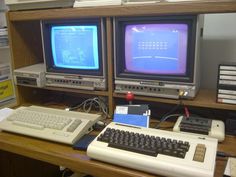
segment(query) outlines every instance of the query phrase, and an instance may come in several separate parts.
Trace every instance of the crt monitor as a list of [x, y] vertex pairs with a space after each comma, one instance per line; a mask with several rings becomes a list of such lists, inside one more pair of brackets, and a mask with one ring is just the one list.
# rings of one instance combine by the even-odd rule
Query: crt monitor
[[[162, 88], [175, 87], [177, 93], [181, 87], [187, 85], [195, 85], [197, 74], [196, 68], [198, 64], [196, 56], [197, 38], [197, 30], [198, 16], [192, 15], [188, 16], [172, 16], [150, 17], [117, 17], [114, 23], [115, 34], [114, 32], [115, 42], [115, 69], [116, 91], [124, 91], [125, 87], [124, 85], [121, 89], [121, 82], [127, 85], [126, 89], [130, 89], [138, 94], [150, 94], [149, 91], [158, 90], [157, 88]], [[144, 91], [148, 85], [151, 85], [149, 90]], [[179, 85], [179, 88], [174, 86]], [[157, 92], [154, 93], [154, 97]]]
[[[47, 78], [55, 76], [56, 79], [59, 75], [62, 79], [62, 83], [68, 81], [64, 79], [69, 76], [76, 78], [80, 77], [86, 80], [91, 78], [98, 79], [103, 79], [105, 76], [105, 72], [104, 47], [104, 32], [103, 20], [99, 18], [95, 18], [91, 19], [64, 20], [50, 20], [42, 21], [43, 46], [44, 52], [44, 58], [46, 66], [46, 76]], [[76, 79], [71, 82], [76, 84]], [[65, 86], [69, 87], [69, 84], [65, 85]], [[50, 80], [51, 84], [51, 78], [46, 80]], [[54, 84], [56, 80], [55, 78]]]

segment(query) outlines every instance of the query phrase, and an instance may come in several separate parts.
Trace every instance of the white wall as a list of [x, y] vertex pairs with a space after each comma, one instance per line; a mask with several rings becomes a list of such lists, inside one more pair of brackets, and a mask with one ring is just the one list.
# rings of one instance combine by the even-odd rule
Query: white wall
[[0, 13], [0, 27], [4, 27], [7, 26], [6, 22], [5, 13]]
[[6, 9], [7, 8], [5, 4], [5, 0], [0, 0], [0, 9]]
[[209, 14], [205, 15], [204, 33], [203, 37], [203, 41], [201, 53], [201, 88], [211, 88], [215, 89], [217, 84], [218, 64], [222, 62], [229, 61], [236, 61], [236, 13], [231, 13], [229, 14]]
[[6, 26], [6, 21], [5, 14], [4, 10], [7, 9], [7, 8], [5, 4], [4, 0], [0, 0], [0, 27]]

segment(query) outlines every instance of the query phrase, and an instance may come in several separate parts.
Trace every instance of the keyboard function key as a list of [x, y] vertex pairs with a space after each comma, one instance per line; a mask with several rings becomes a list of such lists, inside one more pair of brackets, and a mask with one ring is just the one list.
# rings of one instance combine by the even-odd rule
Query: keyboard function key
[[206, 146], [203, 144], [198, 144], [196, 147], [193, 159], [194, 161], [203, 162], [204, 162], [205, 155], [206, 151]]

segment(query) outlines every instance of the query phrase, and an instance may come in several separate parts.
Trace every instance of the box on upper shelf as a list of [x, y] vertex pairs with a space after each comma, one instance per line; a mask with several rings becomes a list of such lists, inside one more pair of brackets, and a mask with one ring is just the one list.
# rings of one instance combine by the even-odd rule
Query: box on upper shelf
[[72, 7], [74, 2], [74, 0], [36, 0], [32, 1], [26, 0], [5, 0], [6, 5], [8, 6], [11, 11], [19, 10], [40, 9], [50, 8], [67, 7]]

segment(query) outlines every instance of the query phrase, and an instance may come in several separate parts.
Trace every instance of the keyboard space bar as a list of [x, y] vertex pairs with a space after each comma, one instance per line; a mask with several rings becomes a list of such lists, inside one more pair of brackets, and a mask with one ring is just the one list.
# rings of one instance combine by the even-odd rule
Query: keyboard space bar
[[32, 124], [24, 122], [17, 121], [13, 121], [12, 124], [19, 126], [26, 127], [34, 129], [43, 130], [44, 128], [44, 127], [40, 125]]
[[156, 150], [148, 149], [144, 149], [133, 146], [127, 146], [123, 144], [110, 143], [109, 142], [108, 147], [113, 147], [119, 149], [125, 150], [133, 152], [135, 152], [146, 155], [154, 156], [156, 157], [158, 153], [157, 154]]

